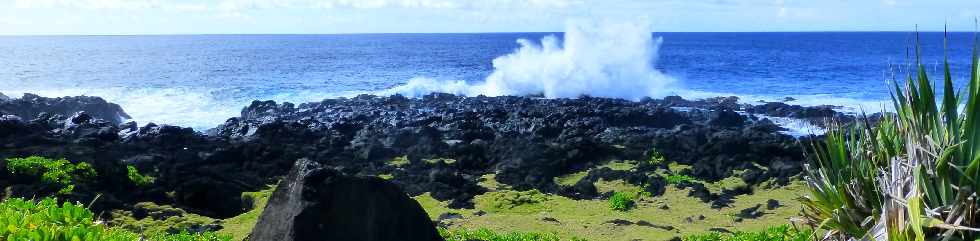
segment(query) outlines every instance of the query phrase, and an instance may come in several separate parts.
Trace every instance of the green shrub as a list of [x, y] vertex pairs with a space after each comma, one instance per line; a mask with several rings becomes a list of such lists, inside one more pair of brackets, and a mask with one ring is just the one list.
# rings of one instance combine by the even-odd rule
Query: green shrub
[[665, 179], [668, 184], [678, 184], [688, 182], [694, 182], [697, 180], [696, 179], [690, 176], [679, 174], [668, 174], [665, 178]]
[[527, 205], [536, 204], [547, 201], [549, 197], [537, 190], [521, 191], [514, 191], [508, 190], [504, 191], [492, 192], [485, 194], [489, 210], [487, 211], [498, 211], [512, 209], [516, 207]]
[[609, 206], [612, 210], [619, 211], [627, 211], [633, 207], [635, 203], [634, 198], [637, 196], [634, 194], [630, 194], [623, 192], [615, 192], [609, 200]]
[[127, 176], [130, 181], [138, 186], [146, 186], [151, 184], [154, 182], [154, 178], [146, 175], [140, 174], [136, 167], [131, 165], [127, 165]]
[[704, 234], [686, 236], [681, 239], [684, 241], [809, 241], [813, 231], [805, 230], [799, 231], [784, 225], [782, 226], [772, 227], [760, 232], [737, 232], [730, 234], [722, 234], [715, 232]]
[[90, 164], [83, 162], [77, 164], [73, 164], [65, 159], [54, 160], [37, 156], [32, 156], [25, 158], [13, 158], [7, 159], [7, 170], [15, 174], [34, 176], [40, 176], [42, 182], [55, 186], [59, 189], [58, 194], [67, 194], [73, 191], [76, 183], [93, 179], [97, 174]]
[[[450, 231], [440, 228], [439, 231], [440, 235], [447, 241], [559, 241], [563, 240], [557, 234], [551, 233], [543, 234], [545, 233], [518, 232], [502, 233], [498, 233], [485, 228], [478, 229], [473, 231], [463, 230]], [[583, 241], [585, 239], [571, 238], [572, 241]]]
[[[150, 202], [143, 202], [135, 204], [132, 211], [118, 210], [110, 211], [111, 219], [108, 223], [111, 227], [123, 229], [135, 232], [158, 233], [168, 233], [175, 234], [192, 230], [208, 230], [217, 228], [216, 220], [214, 219], [187, 212], [179, 208], [176, 208], [169, 205], [160, 205]], [[134, 213], [139, 213], [140, 218], [137, 218]]]
[[140, 234], [121, 229], [111, 228], [95, 221], [95, 216], [90, 210], [80, 205], [66, 202], [59, 205], [58, 200], [51, 198], [46, 198], [36, 202], [17, 198], [0, 201], [0, 228], [0, 240], [62, 241], [133, 241], [137, 240], [158, 241], [227, 241], [231, 239], [210, 233], [194, 234], [185, 233], [173, 235], [164, 233], [146, 234]]

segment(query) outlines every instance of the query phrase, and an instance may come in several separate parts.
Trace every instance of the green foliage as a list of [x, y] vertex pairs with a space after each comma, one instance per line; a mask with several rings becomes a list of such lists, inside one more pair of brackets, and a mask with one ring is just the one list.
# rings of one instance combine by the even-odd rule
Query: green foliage
[[140, 174], [138, 170], [133, 166], [128, 164], [127, 169], [127, 175], [128, 179], [138, 186], [146, 186], [151, 184], [154, 182], [154, 178], [146, 175]]
[[684, 241], [809, 241], [813, 231], [805, 230], [800, 231], [798, 230], [792, 229], [785, 225], [782, 226], [772, 227], [760, 232], [737, 232], [730, 234], [722, 234], [715, 232], [705, 234], [685, 236], [681, 239]]
[[7, 159], [7, 169], [10, 173], [32, 176], [40, 176], [42, 182], [55, 186], [59, 189], [58, 194], [67, 194], [73, 192], [76, 182], [92, 180], [97, 174], [90, 164], [83, 162], [77, 164], [73, 164], [67, 160], [63, 159], [54, 160], [37, 156], [32, 156], [25, 158], [13, 158]]
[[54, 198], [46, 198], [37, 202], [18, 198], [0, 201], [0, 228], [0, 240], [62, 241], [129, 241], [138, 240], [161, 241], [226, 241], [231, 240], [211, 233], [195, 234], [184, 233], [174, 235], [162, 233], [143, 235], [125, 230], [107, 227], [96, 221], [93, 213], [83, 206], [66, 202], [60, 205]]
[[609, 198], [609, 205], [610, 209], [618, 211], [627, 211], [633, 207], [635, 203], [634, 199], [636, 196], [636, 194], [630, 194], [623, 192], [616, 192]]
[[[216, 220], [206, 217], [190, 213], [178, 208], [167, 205], [160, 205], [150, 202], [143, 202], [135, 204], [132, 211], [115, 210], [110, 213], [112, 218], [109, 222], [110, 226], [136, 232], [159, 233], [168, 233], [175, 234], [192, 230], [203, 230], [211, 224], [215, 224]], [[139, 215], [134, 215], [134, 213], [139, 213]]]
[[666, 159], [665, 158], [661, 153], [654, 149], [650, 151], [650, 157], [648, 160], [649, 163], [654, 165], [658, 165], [664, 163]]
[[[447, 241], [559, 241], [563, 240], [557, 234], [551, 233], [544, 234], [542, 233], [518, 232], [504, 233], [498, 233], [488, 229], [482, 228], [474, 231], [462, 230], [450, 231], [440, 228], [438, 231], [443, 238]], [[571, 238], [566, 240], [578, 241], [580, 240], [584, 241], [584, 239]]]
[[678, 184], [686, 182], [694, 182], [697, 180], [696, 179], [690, 176], [679, 174], [668, 174], [665, 178], [666, 182], [669, 184]]
[[512, 209], [516, 207], [527, 205], [536, 204], [547, 201], [549, 197], [537, 190], [521, 191], [508, 191], [493, 192], [486, 194], [486, 203], [489, 205], [490, 211], [498, 211]]
[[806, 178], [810, 194], [801, 198], [804, 208], [804, 218], [810, 225], [831, 231], [828, 235], [840, 239], [882, 239], [903, 241], [942, 240], [977, 240], [980, 236], [976, 229], [980, 223], [980, 204], [976, 198], [980, 182], [980, 59], [975, 45], [971, 73], [967, 89], [956, 94], [948, 62], [944, 60], [943, 97], [938, 99], [926, 72], [926, 66], [920, 62], [918, 45], [916, 51], [915, 73], [910, 73], [902, 87], [896, 81], [892, 95], [892, 101], [896, 112], [895, 116], [888, 115], [877, 127], [865, 122], [849, 127], [831, 126], [826, 139], [821, 143], [814, 143], [812, 153], [816, 162], [816, 168], [807, 168]]

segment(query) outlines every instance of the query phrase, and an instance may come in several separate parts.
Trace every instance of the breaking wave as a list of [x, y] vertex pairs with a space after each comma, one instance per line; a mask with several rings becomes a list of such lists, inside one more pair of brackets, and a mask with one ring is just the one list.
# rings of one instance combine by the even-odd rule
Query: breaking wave
[[563, 41], [555, 36], [547, 36], [536, 42], [526, 39], [517, 40], [520, 47], [510, 54], [498, 57], [492, 61], [494, 70], [483, 82], [474, 83], [458, 80], [439, 80], [421, 77], [412, 79], [406, 84], [380, 92], [380, 94], [398, 94], [415, 97], [435, 92], [449, 93], [468, 96], [539, 95], [549, 98], [572, 98], [586, 95], [590, 96], [632, 99], [665, 96], [675, 79], [655, 69], [655, 62], [662, 39], [653, 37], [650, 26], [646, 24], [622, 22], [594, 22], [572, 21], [566, 24]]

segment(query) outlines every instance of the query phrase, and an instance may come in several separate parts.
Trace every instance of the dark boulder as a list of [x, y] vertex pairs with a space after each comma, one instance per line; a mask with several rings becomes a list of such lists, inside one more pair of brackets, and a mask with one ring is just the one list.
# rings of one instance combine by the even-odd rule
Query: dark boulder
[[304, 159], [297, 161], [294, 167], [272, 195], [265, 210], [261, 215], [250, 237], [251, 241], [328, 240], [379, 240], [442, 240], [428, 216], [419, 204], [405, 194], [395, 185], [380, 178], [347, 176], [336, 171], [324, 168], [314, 162]]
[[87, 112], [90, 117], [105, 120], [115, 124], [120, 124], [123, 120], [132, 118], [125, 113], [119, 105], [109, 102], [99, 97], [82, 96], [70, 97], [48, 98], [30, 94], [25, 94], [22, 98], [17, 99], [5, 98], [0, 97], [0, 112], [16, 115], [26, 119], [34, 118], [43, 113], [58, 115], [70, 116], [82, 111]]

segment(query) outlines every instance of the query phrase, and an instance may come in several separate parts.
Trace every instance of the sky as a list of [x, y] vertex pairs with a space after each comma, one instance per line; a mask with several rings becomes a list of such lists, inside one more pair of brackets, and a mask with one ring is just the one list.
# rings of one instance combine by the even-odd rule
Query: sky
[[975, 18], [980, 16], [980, 0], [657, 0], [0, 0], [0, 35], [189, 34], [321, 34], [344, 33], [432, 33], [455, 32], [559, 32], [568, 20], [586, 19], [648, 21], [658, 32], [735, 32], [758, 31], [909, 31], [917, 28], [924, 31], [942, 31], [946, 24], [953, 31], [973, 31]]

